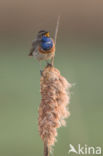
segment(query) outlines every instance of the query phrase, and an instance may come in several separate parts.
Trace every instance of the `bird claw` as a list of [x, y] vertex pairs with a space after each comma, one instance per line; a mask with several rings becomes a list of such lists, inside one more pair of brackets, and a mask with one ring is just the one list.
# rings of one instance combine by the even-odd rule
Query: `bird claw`
[[47, 67], [52, 67], [53, 65], [49, 63], [47, 63]]

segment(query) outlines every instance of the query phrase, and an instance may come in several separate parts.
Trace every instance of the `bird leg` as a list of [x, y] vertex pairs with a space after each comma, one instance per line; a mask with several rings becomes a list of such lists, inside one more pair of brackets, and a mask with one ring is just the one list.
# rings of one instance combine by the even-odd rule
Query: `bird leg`
[[48, 60], [46, 60], [47, 67], [48, 66], [52, 66], [51, 63], [50, 64]]
[[49, 64], [48, 60], [46, 60], [47, 66], [53, 66], [54, 64], [54, 58], [53, 56], [50, 63]]
[[54, 64], [54, 57], [52, 57], [51, 62], [51, 66], [55, 65]]

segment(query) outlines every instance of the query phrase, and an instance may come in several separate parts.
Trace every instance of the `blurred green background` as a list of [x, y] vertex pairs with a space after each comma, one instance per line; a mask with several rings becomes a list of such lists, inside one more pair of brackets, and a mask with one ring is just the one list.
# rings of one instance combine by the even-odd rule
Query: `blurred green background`
[[76, 148], [78, 144], [92, 146], [103, 146], [103, 94], [103, 21], [103, 1], [80, 1], [82, 0], [74, 1], [58, 1], [60, 0], [52, 1], [31, 1], [19, 1], [5, 0], [0, 2], [0, 156], [43, 156], [43, 145], [38, 132], [38, 109], [40, 102], [40, 75], [38, 62], [28, 56], [29, 50], [31, 47], [31, 41], [39, 29], [45, 29], [50, 30], [52, 36], [55, 29], [56, 21], [58, 15], [61, 14], [61, 20], [57, 44], [55, 62], [55, 66], [60, 70], [62, 75], [70, 82], [74, 84], [71, 91], [71, 100], [69, 108], [71, 113], [70, 117], [67, 121], [67, 127], [59, 128], [58, 133], [57, 142], [56, 142], [53, 155], [57, 156], [68, 156], [69, 144], [73, 144]]

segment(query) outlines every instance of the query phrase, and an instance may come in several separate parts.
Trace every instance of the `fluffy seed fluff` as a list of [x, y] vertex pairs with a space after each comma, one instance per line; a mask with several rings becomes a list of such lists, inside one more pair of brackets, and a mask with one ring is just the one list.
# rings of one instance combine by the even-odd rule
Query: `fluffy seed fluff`
[[46, 66], [44, 70], [41, 77], [40, 81], [41, 93], [41, 101], [39, 109], [39, 120], [38, 118], [39, 125], [39, 129], [40, 135], [44, 143], [44, 145], [46, 144], [49, 149], [53, 146], [56, 140], [57, 132], [57, 128], [58, 128], [65, 125], [66, 124], [65, 119], [70, 116], [70, 113], [68, 109], [68, 105], [70, 100], [70, 90], [71, 84], [62, 76], [61, 75], [58, 69], [55, 68], [50, 66]]

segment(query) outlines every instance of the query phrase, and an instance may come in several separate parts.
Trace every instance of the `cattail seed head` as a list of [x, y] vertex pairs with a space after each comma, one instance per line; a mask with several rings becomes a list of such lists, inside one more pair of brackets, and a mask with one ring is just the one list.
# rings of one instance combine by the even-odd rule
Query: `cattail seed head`
[[43, 141], [48, 147], [49, 149], [55, 143], [57, 134], [57, 128], [62, 127], [60, 126], [65, 126], [65, 119], [70, 116], [70, 112], [68, 110], [68, 106], [70, 99], [70, 93], [69, 88], [70, 90], [71, 85], [60, 73], [56, 68], [50, 66], [46, 66], [44, 70], [41, 77], [40, 81], [41, 91], [41, 101], [39, 109], [39, 120], [38, 118], [39, 125], [39, 129], [40, 135]]

